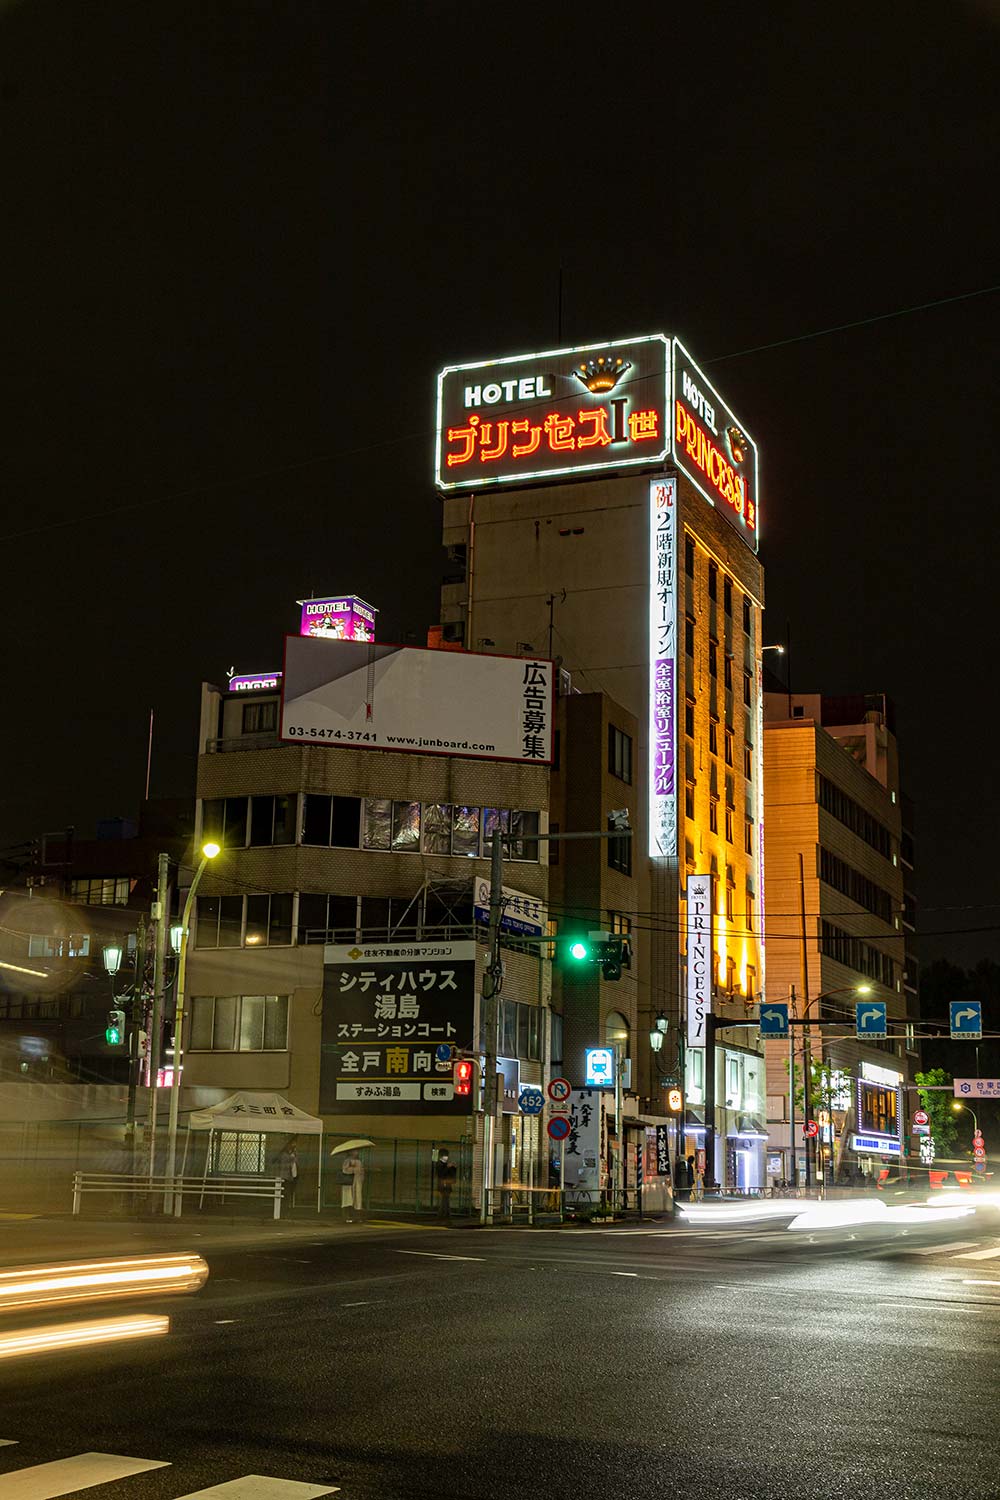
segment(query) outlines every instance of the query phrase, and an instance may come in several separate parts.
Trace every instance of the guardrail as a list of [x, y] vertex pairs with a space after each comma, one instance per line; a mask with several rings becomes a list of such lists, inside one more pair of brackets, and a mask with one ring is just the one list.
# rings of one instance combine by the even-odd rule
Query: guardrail
[[172, 1197], [174, 1217], [181, 1217], [184, 1195], [198, 1194], [200, 1207], [206, 1197], [256, 1198], [273, 1201], [273, 1219], [280, 1219], [284, 1184], [281, 1178], [252, 1178], [232, 1176], [197, 1177], [130, 1175], [111, 1173], [86, 1173], [77, 1171], [73, 1175], [73, 1215], [79, 1215], [84, 1194], [113, 1194], [134, 1201], [139, 1198], [152, 1198], [162, 1202], [169, 1193]]

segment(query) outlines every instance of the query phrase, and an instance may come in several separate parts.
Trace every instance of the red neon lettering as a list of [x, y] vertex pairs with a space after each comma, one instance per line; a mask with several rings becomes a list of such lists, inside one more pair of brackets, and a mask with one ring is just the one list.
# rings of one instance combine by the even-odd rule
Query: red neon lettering
[[469, 418], [469, 428], [448, 428], [447, 433], [447, 438], [449, 442], [463, 441], [466, 445], [463, 451], [459, 453], [450, 453], [445, 457], [448, 468], [466, 463], [472, 458], [474, 452], [477, 429], [481, 419], [474, 415]]
[[607, 425], [607, 412], [604, 407], [582, 410], [578, 415], [578, 422], [581, 428], [587, 423], [593, 423], [591, 433], [576, 438], [576, 448], [582, 449], [594, 446], [606, 446], [612, 441]]
[[675, 401], [675, 436], [692, 462], [706, 477], [720, 498], [732, 507], [751, 527], [755, 527], [756, 511], [754, 503], [747, 495], [746, 479], [737, 473], [721, 451], [680, 402]]
[[644, 409], [629, 414], [628, 421], [630, 438], [633, 443], [645, 440], [656, 440], [659, 435], [659, 412], [655, 409]]
[[533, 453], [538, 449], [541, 438], [541, 425], [532, 426], [528, 419], [513, 422], [511, 431], [515, 434], [522, 432], [529, 433], [528, 442], [521, 444], [514, 442], [512, 449], [512, 456], [516, 458]]
[[509, 427], [509, 421], [498, 421], [497, 426], [497, 437], [495, 447], [490, 447], [493, 423], [483, 423], [481, 430], [481, 444], [479, 457], [481, 462], [502, 458], [506, 452]]
[[544, 419], [544, 426], [550, 449], [554, 451], [574, 451], [575, 443], [573, 435], [574, 427], [573, 417], [561, 417], [556, 413], [552, 413]]

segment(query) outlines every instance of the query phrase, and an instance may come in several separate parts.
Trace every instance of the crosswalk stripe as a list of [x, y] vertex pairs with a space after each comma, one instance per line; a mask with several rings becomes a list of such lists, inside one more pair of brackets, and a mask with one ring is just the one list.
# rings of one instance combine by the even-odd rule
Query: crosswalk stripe
[[49, 1500], [80, 1490], [169, 1465], [163, 1462], [99, 1453], [85, 1453], [76, 1456], [37, 1465], [0, 1475], [0, 1500]]
[[339, 1492], [339, 1487], [323, 1486], [297, 1481], [284, 1480], [256, 1475], [250, 1475], [181, 1496], [178, 1500], [312, 1500], [317, 1497]]
[[977, 1260], [975, 1261], [995, 1259], [1000, 1257], [1000, 1245], [958, 1255], [954, 1258], [961, 1259]]
[[916, 1255], [934, 1255], [953, 1252], [975, 1245], [976, 1241], [959, 1241], [920, 1247], [914, 1247], [907, 1249], [905, 1253]]

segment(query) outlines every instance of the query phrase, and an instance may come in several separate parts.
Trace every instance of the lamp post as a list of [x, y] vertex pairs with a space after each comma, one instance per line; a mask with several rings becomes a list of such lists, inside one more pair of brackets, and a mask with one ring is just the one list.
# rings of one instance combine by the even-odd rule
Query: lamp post
[[[129, 1176], [135, 1175], [135, 1138], [137, 1079], [137, 1070], [140, 1054], [139, 1038], [143, 1029], [139, 1023], [145, 1017], [142, 1009], [145, 960], [144, 927], [140, 921], [137, 937], [131, 993], [115, 996], [115, 980], [120, 971], [125, 953], [124, 945], [116, 939], [102, 946], [102, 961], [110, 982], [113, 1008], [106, 1034], [109, 1043], [117, 1046], [123, 1039], [126, 1046], [128, 1071], [126, 1123], [126, 1136]], [[124, 1036], [113, 1035], [112, 1028], [121, 1025], [118, 1016], [124, 1019]], [[126, 1008], [117, 1009], [119, 1003]]]
[[957, 1112], [965, 1111], [971, 1114], [973, 1118], [974, 1130], [974, 1146], [973, 1150], [975, 1150], [975, 1142], [976, 1138], [981, 1138], [976, 1112], [969, 1106], [958, 1100], [952, 1101], [952, 1109]]
[[176, 1153], [183, 1044], [184, 1005], [187, 951], [190, 932], [190, 919], [198, 886], [208, 863], [220, 853], [220, 844], [209, 842], [202, 847], [202, 856], [186, 898], [180, 926], [174, 1014], [174, 1051], [169, 1113], [167, 1158], [165, 1171], [166, 1183], [164, 1210], [168, 1215], [173, 1212]]
[[[802, 1009], [802, 1018], [805, 1023], [803, 1033], [803, 1128], [808, 1123], [811, 1109], [811, 1043], [810, 1012], [812, 1007], [839, 994], [849, 993], [864, 995], [872, 993], [872, 985], [864, 983], [854, 986], [845, 986], [823, 992], [810, 999], [806, 999]], [[797, 1185], [796, 1152], [794, 1133], [795, 1110], [794, 1105], [794, 1048], [790, 1035], [789, 1046], [789, 1098], [790, 1150], [793, 1185]], [[810, 1146], [810, 1138], [805, 1137], [806, 1188], [811, 1187], [812, 1180]], [[792, 1011], [794, 1016], [796, 1007], [794, 985], [791, 992]], [[833, 1145], [832, 1114], [831, 1110], [831, 1154]], [[822, 1060], [822, 1038], [820, 1054]]]

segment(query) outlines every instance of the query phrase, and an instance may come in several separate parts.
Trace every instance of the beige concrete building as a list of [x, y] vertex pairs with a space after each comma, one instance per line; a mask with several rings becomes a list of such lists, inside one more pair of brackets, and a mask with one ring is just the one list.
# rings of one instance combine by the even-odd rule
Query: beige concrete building
[[[912, 873], [912, 842], [904, 828], [897, 748], [890, 702], [882, 695], [831, 697], [770, 692], [765, 697], [765, 770], [768, 999], [793, 998], [794, 1013], [817, 1023], [808, 1028], [811, 1056], [829, 1069], [809, 1111], [822, 1130], [809, 1164], [811, 1177], [819, 1164], [843, 1176], [897, 1162], [905, 1152], [905, 1086], [918, 1062], [914, 1030], [916, 992], [906, 938], [913, 924], [907, 876]], [[789, 1136], [789, 1042], [767, 1043], [767, 1087], [770, 1175], [776, 1179], [791, 1176]], [[854, 1034], [857, 1001], [886, 1002], [890, 1035], [859, 1041]], [[804, 1098], [795, 1101], [795, 1143], [799, 1179], [806, 1177], [806, 1154], [802, 1131]], [[793, 1032], [799, 1093], [804, 1071], [805, 1027]]]

